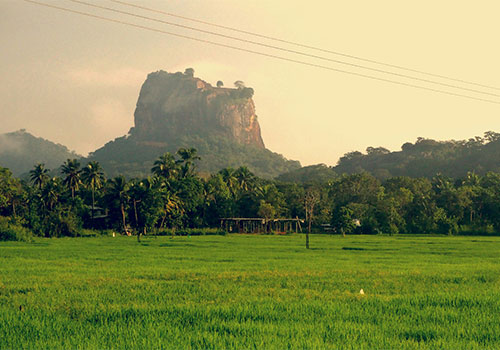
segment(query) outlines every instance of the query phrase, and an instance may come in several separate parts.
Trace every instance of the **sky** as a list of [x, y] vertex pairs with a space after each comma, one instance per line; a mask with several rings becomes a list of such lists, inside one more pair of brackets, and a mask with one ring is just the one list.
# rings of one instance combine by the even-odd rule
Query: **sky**
[[[500, 105], [403, 86], [220, 47], [44, 7], [21, 0], [0, 0], [0, 133], [24, 129], [36, 135], [64, 145], [84, 155], [125, 134], [133, 125], [133, 114], [141, 86], [149, 72], [161, 70], [176, 72], [192, 66], [196, 76], [214, 85], [220, 79], [228, 86], [239, 79], [255, 90], [254, 100], [266, 147], [304, 165], [323, 163], [334, 166], [343, 154], [371, 146], [399, 150], [403, 143], [422, 137], [440, 140], [467, 139], [490, 130], [500, 132]], [[309, 1], [271, 0], [123, 0], [128, 2], [172, 13], [338, 52], [500, 88], [500, 48], [498, 44], [500, 2], [496, 0], [475, 2], [458, 0], [439, 0], [404, 1], [398, 0], [360, 1], [313, 0]], [[333, 59], [380, 69], [486, 92], [481, 94], [403, 78], [212, 36], [90, 7], [67, 0], [36, 0], [42, 2], [172, 32], [329, 67], [476, 97], [500, 101], [500, 90], [464, 84], [386, 67], [222, 30], [128, 7], [105, 0], [82, 0], [92, 3], [163, 20], [192, 26]]]

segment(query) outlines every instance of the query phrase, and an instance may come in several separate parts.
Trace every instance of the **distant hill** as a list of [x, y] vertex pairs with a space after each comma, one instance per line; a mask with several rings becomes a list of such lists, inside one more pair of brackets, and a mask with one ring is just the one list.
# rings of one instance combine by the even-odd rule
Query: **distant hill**
[[0, 166], [8, 168], [12, 171], [15, 176], [20, 176], [28, 172], [32, 169], [35, 164], [40, 163], [44, 163], [48, 169], [54, 169], [59, 168], [62, 163], [69, 158], [81, 158], [81, 156], [71, 151], [66, 147], [62, 145], [54, 143], [45, 139], [33, 136], [23, 129], [15, 132], [0, 134]]
[[358, 152], [352, 152], [342, 156], [334, 170], [338, 173], [355, 173], [366, 171], [381, 179], [395, 176], [430, 177], [440, 174], [454, 178], [462, 177], [471, 171], [481, 174], [491, 171], [500, 172], [500, 134], [490, 131], [485, 133], [484, 137], [475, 137], [468, 140], [451, 141], [438, 141], [430, 139], [420, 138], [414, 143], [409, 142], [402, 145], [401, 151], [391, 152], [383, 148], [368, 147], [365, 154]]
[[169, 73], [162, 71], [149, 74], [141, 89], [134, 115], [134, 125], [128, 135], [115, 139], [89, 155], [89, 159], [99, 161], [109, 176], [124, 174], [128, 176], [148, 176], [153, 163], [162, 153], [169, 152], [174, 153], [181, 147], [196, 147], [201, 158], [198, 168], [199, 172], [212, 173], [226, 167], [246, 166], [257, 175], [264, 177], [271, 178], [285, 172], [300, 168], [300, 162], [287, 160], [283, 156], [266, 149], [261, 136], [260, 127], [252, 98], [254, 91], [240, 83], [238, 88], [215, 87], [200, 79], [193, 77], [193, 71], [184, 73]]
[[415, 143], [408, 142], [402, 145], [401, 151], [392, 152], [382, 147], [368, 147], [365, 153], [357, 151], [348, 153], [341, 157], [336, 166], [327, 168], [323, 165], [308, 167], [280, 175], [277, 179], [298, 182], [304, 182], [304, 174], [308, 175], [310, 181], [314, 179], [322, 179], [327, 171], [338, 174], [352, 174], [366, 172], [370, 173], [381, 180], [397, 176], [422, 177], [431, 178], [438, 174], [454, 178], [464, 177], [468, 172], [474, 172], [481, 175], [489, 171], [500, 172], [500, 134], [490, 131], [485, 133], [483, 137], [476, 137], [465, 140], [438, 141], [419, 137]]

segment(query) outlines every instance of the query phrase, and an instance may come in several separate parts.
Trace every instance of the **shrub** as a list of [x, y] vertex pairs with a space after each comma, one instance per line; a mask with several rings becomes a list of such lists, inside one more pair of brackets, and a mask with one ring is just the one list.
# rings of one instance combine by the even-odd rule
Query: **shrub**
[[19, 225], [11, 223], [7, 218], [0, 218], [0, 241], [21, 241], [28, 242], [32, 241], [33, 237], [31, 231]]
[[57, 210], [50, 213], [46, 218], [43, 227], [44, 232], [46, 237], [61, 237], [63, 236], [76, 237], [79, 229], [79, 224], [77, 216], [73, 213], [69, 211], [66, 212], [62, 210]]

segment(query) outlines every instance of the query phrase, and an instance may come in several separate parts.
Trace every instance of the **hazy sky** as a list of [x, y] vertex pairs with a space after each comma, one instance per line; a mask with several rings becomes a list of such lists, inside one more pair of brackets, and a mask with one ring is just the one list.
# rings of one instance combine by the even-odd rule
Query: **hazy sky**
[[[26, 128], [31, 133], [65, 145], [81, 154], [85, 154], [126, 133], [133, 124], [133, 113], [141, 85], [149, 72], [161, 70], [172, 72], [193, 66], [197, 76], [213, 84], [220, 79], [229, 87], [236, 79], [255, 89], [255, 101], [265, 143], [268, 148], [306, 165], [317, 163], [334, 164], [346, 152], [379, 145], [396, 151], [405, 141], [415, 141], [418, 136], [439, 139], [464, 139], [491, 130], [500, 132], [500, 105], [439, 94], [276, 60], [111, 23], [34, 5], [21, 0], [0, 0], [0, 133]], [[123, 0], [165, 11], [393, 64], [500, 87], [500, 49], [498, 45], [500, 2], [496, 0], [487, 1], [433, 0], [408, 1], [400, 0], [359, 1], [231, 0], [164, 0], [153, 1]], [[389, 76], [222, 39], [91, 8], [65, 0], [37, 0], [43, 2], [165, 30], [342, 69], [442, 89], [446, 88]], [[180, 20], [121, 6], [122, 10], [180, 23]], [[104, 0], [84, 0], [93, 3], [119, 8], [117, 4]], [[500, 100], [498, 97], [462, 91], [468, 95]], [[488, 89], [489, 93], [500, 94], [500, 90]], [[332, 59], [348, 60], [331, 54]], [[483, 89], [476, 86], [464, 85], [472, 89]]]

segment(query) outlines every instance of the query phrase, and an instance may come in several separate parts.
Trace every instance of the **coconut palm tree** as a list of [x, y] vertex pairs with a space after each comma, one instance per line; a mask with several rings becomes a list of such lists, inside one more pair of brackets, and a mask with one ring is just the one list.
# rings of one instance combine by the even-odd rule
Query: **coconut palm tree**
[[235, 175], [236, 179], [237, 179], [240, 190], [247, 192], [251, 190], [255, 184], [255, 180], [256, 180], [255, 176], [247, 167], [243, 166], [241, 166], [236, 170]]
[[104, 181], [104, 174], [100, 165], [97, 161], [91, 161], [83, 168], [82, 173], [82, 179], [85, 185], [91, 188], [92, 194], [92, 214], [91, 212], [92, 224], [94, 219], [95, 199], [95, 190], [101, 188]]
[[178, 171], [178, 167], [175, 160], [174, 156], [168, 152], [159, 157], [154, 163], [154, 165], [151, 171], [156, 176], [164, 178], [165, 180], [169, 180], [173, 178], [177, 175]]
[[51, 211], [54, 209], [58, 202], [60, 195], [61, 197], [62, 190], [59, 179], [55, 177], [50, 179], [49, 179], [43, 189], [41, 194], [41, 198], [46, 210]]
[[181, 167], [182, 178], [183, 177], [191, 176], [194, 173], [195, 165], [194, 161], [197, 160], [201, 159], [197, 154], [197, 149], [193, 148], [180, 148], [177, 152], [177, 154], [182, 158], [176, 162], [179, 164], [184, 163]]
[[76, 159], [68, 159], [61, 167], [61, 172], [65, 177], [62, 183], [71, 190], [72, 198], [74, 201], [75, 191], [79, 190], [79, 186], [81, 183], [81, 177], [80, 162]]
[[235, 174], [235, 170], [231, 168], [225, 168], [221, 170], [220, 169], [219, 173], [229, 189], [230, 193], [232, 194], [233, 198], [236, 197], [238, 185], [238, 181]]
[[126, 217], [125, 213], [127, 202], [128, 204], [129, 197], [128, 193], [129, 185], [126, 180], [124, 176], [119, 176], [108, 181], [107, 192], [107, 196], [113, 201], [119, 205], [122, 218], [123, 233], [127, 233], [126, 222]]
[[34, 169], [29, 171], [30, 175], [30, 179], [36, 187], [37, 185], [39, 189], [40, 191], [47, 180], [48, 181], [49, 177], [48, 173], [49, 171], [50, 170], [46, 169], [44, 164], [42, 163], [38, 163], [40, 164], [35, 165]]

